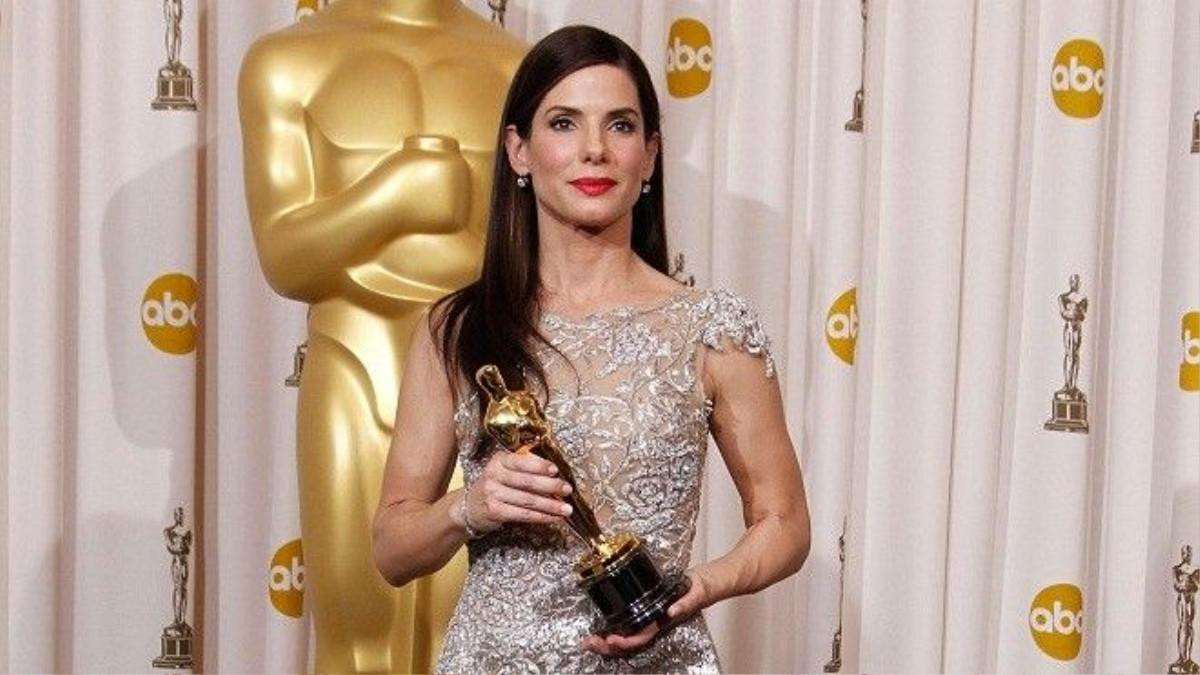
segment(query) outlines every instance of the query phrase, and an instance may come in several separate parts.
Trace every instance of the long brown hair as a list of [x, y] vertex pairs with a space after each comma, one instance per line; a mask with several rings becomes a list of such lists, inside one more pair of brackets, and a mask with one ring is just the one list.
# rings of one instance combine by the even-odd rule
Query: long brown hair
[[[653, 83], [643, 61], [630, 46], [617, 37], [594, 27], [578, 25], [560, 28], [539, 41], [524, 58], [514, 76], [504, 106], [498, 134], [487, 236], [480, 279], [434, 304], [432, 334], [441, 335], [440, 348], [451, 383], [460, 375], [471, 386], [477, 369], [486, 364], [496, 364], [511, 387], [523, 389], [535, 384], [545, 389], [545, 373], [534, 356], [532, 346], [537, 342], [548, 344], [534, 323], [540, 286], [536, 204], [532, 189], [516, 186], [517, 175], [508, 161], [505, 145], [506, 127], [513, 125], [522, 139], [530, 138], [534, 113], [548, 92], [567, 75], [586, 67], [603, 64], [613, 65], [627, 72], [636, 86], [643, 119], [644, 138], [661, 135], [660, 110]], [[663, 205], [662, 151], [660, 142], [649, 194], [643, 194], [633, 208], [632, 249], [641, 259], [661, 273], [669, 273]]]

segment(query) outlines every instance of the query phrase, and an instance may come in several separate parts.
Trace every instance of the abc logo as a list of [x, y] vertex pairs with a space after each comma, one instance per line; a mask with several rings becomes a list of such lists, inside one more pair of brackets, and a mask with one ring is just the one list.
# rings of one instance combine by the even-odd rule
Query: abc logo
[[1083, 619], [1082, 591], [1073, 584], [1062, 583], [1049, 586], [1041, 590], [1035, 597], [1031, 605], [1029, 617], [1029, 627], [1034, 641], [1041, 651], [1055, 659], [1067, 661], [1075, 658], [1079, 653], [1082, 641]]
[[711, 83], [713, 64], [713, 52], [711, 35], [706, 25], [700, 21], [692, 18], [679, 18], [669, 28], [666, 64], [668, 90], [671, 95], [677, 98], [685, 98], [698, 95], [706, 90]]
[[1200, 391], [1200, 311], [1190, 311], [1183, 315], [1181, 333], [1183, 352], [1183, 358], [1179, 368], [1179, 387], [1185, 391]]
[[1054, 100], [1059, 109], [1067, 115], [1078, 118], [1089, 118], [1097, 116], [1102, 108], [1105, 85], [1104, 56], [1100, 45], [1093, 41], [1085, 39], [1076, 39], [1067, 42], [1060, 48], [1055, 57], [1051, 75], [1051, 88]]
[[825, 333], [827, 342], [830, 348], [837, 357], [848, 364], [853, 364], [858, 328], [858, 318], [856, 306], [856, 288], [852, 287], [835, 299], [828, 312], [825, 325]]
[[141, 307], [141, 319], [144, 332], [151, 343], [160, 350], [173, 354], [186, 354], [194, 351], [197, 331], [197, 283], [192, 277], [181, 273], [169, 273], [154, 279], [145, 292]]
[[272, 605], [282, 614], [292, 617], [301, 617], [303, 608], [304, 569], [301, 539], [296, 539], [284, 544], [278, 549], [271, 560], [268, 581], [269, 594]]

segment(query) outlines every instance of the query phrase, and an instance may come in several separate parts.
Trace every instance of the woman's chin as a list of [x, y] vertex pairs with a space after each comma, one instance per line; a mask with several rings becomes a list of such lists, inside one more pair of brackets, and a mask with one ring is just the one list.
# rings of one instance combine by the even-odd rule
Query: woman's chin
[[622, 217], [628, 214], [629, 210], [614, 209], [610, 206], [597, 204], [595, 207], [574, 209], [565, 214], [565, 221], [577, 228], [590, 230], [601, 231], [621, 221]]

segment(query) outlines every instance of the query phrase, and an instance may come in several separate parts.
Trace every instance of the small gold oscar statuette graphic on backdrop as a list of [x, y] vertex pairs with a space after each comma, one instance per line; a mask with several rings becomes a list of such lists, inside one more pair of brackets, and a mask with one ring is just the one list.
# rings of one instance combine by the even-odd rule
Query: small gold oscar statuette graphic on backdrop
[[195, 111], [197, 106], [193, 96], [193, 80], [191, 72], [179, 59], [179, 52], [182, 36], [182, 0], [163, 0], [163, 11], [166, 22], [165, 41], [168, 61], [158, 70], [157, 81], [157, 95], [151, 104], [153, 110], [172, 110]]
[[476, 372], [476, 381], [490, 399], [483, 420], [483, 429], [503, 449], [512, 452], [528, 452], [551, 462], [557, 467], [560, 477], [572, 486], [572, 492], [565, 499], [573, 510], [566, 518], [568, 526], [590, 549], [574, 566], [578, 585], [586, 592], [603, 616], [602, 624], [594, 629], [600, 633], [634, 634], [654, 621], [666, 622], [666, 609], [689, 589], [690, 583], [685, 575], [663, 576], [638, 538], [630, 532], [603, 533], [591, 507], [582, 497], [572, 471], [536, 399], [526, 391], [508, 389], [499, 369], [493, 365], [485, 365]]
[[845, 131], [859, 133], [863, 132], [863, 123], [865, 100], [864, 90], [867, 19], [867, 0], [861, 0], [861, 14], [863, 22], [860, 68], [860, 86], [854, 96], [852, 104], [852, 116], [844, 125]]
[[1079, 293], [1080, 280], [1078, 275], [1072, 275], [1069, 279], [1069, 290], [1058, 297], [1060, 315], [1064, 321], [1063, 332], [1064, 353], [1063, 366], [1064, 386], [1053, 395], [1051, 417], [1044, 424], [1045, 430], [1088, 433], [1087, 398], [1077, 385], [1080, 362], [1080, 350], [1082, 335], [1082, 326], [1088, 307], [1088, 299]]
[[188, 596], [189, 558], [192, 542], [192, 532], [183, 527], [183, 507], [177, 507], [174, 511], [174, 524], [164, 529], [167, 550], [172, 555], [171, 572], [174, 588], [172, 597], [174, 616], [173, 622], [164, 628], [161, 637], [161, 654], [151, 662], [157, 668], [187, 669], [193, 667], [193, 629], [185, 620]]
[[1172, 567], [1174, 589], [1176, 593], [1176, 616], [1178, 621], [1177, 636], [1178, 659], [1168, 666], [1167, 673], [1200, 674], [1200, 667], [1190, 656], [1194, 638], [1195, 596], [1200, 586], [1200, 569], [1191, 564], [1192, 546], [1184, 544], [1181, 551], [1181, 562]]
[[301, 378], [308, 347], [307, 340], [296, 347], [293, 357], [293, 372], [285, 378], [284, 383], [285, 387], [299, 387], [301, 382]]
[[830, 660], [824, 666], [824, 673], [839, 673], [842, 665], [841, 653], [842, 639], [842, 607], [844, 600], [845, 545], [845, 534], [846, 524], [844, 518], [842, 531], [838, 539], [839, 559], [840, 566], [839, 581], [838, 626], [832, 640]]

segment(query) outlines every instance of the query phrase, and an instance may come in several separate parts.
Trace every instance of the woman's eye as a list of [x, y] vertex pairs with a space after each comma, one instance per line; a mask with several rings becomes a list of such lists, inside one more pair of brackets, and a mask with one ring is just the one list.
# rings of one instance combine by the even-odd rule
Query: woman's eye
[[632, 132], [636, 130], [636, 126], [629, 120], [617, 120], [612, 123], [612, 128], [620, 132]]
[[572, 122], [569, 118], [563, 117], [554, 119], [550, 123], [550, 127], [555, 130], [566, 130], [571, 128]]

